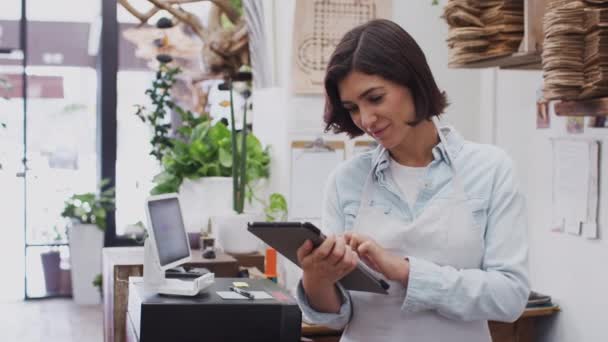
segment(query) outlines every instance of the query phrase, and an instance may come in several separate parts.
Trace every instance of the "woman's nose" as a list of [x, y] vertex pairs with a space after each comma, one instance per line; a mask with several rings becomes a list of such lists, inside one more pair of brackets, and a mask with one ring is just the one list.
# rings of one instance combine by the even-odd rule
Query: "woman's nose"
[[374, 123], [377, 119], [377, 116], [371, 111], [369, 111], [361, 110], [361, 123], [362, 125], [366, 130], [370, 128]]

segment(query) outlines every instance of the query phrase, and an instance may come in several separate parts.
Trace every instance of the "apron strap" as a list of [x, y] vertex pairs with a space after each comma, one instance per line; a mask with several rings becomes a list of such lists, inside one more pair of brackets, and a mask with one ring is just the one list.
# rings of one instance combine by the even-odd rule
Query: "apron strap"
[[432, 120], [435, 125], [440, 141], [444, 144], [445, 155], [449, 162], [450, 169], [452, 169], [454, 186], [460, 189], [466, 196], [466, 191], [464, 190], [464, 186], [461, 181], [455, 168], [454, 160], [450, 154], [448, 147], [447, 139], [443, 133], [440, 127], [438, 116], [432, 116]]
[[432, 121], [434, 124], [440, 140], [443, 143], [446, 156], [449, 162], [450, 167], [453, 169], [453, 160], [451, 155], [450, 154], [448, 147], [447, 139], [441, 130], [439, 121], [438, 116], [432, 116]]

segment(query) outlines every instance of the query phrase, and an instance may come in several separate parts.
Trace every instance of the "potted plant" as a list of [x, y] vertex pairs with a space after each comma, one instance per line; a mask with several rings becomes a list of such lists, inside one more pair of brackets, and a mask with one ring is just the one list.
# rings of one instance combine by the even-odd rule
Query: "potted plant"
[[[169, 91], [179, 70], [168, 65], [169, 58], [159, 56], [160, 68], [151, 88], [146, 91], [155, 107], [150, 112], [140, 106], [136, 114], [145, 122], [149, 123], [153, 128], [154, 132], [151, 142], [152, 150], [151, 154], [161, 162], [162, 172], [154, 178], [155, 187], [151, 190], [152, 194], [179, 192], [186, 229], [191, 234], [200, 234], [201, 230], [206, 230], [211, 215], [222, 215], [231, 214], [236, 207], [244, 208], [244, 203], [235, 201], [234, 192], [244, 186], [245, 197], [251, 199], [254, 182], [268, 177], [270, 160], [268, 149], [264, 149], [255, 135], [239, 133], [231, 130], [221, 121], [213, 123], [207, 115], [197, 115], [180, 107], [171, 100]], [[172, 134], [166, 116], [171, 110], [180, 115], [182, 125]], [[243, 164], [235, 163], [235, 156], [233, 152], [244, 147], [248, 157]], [[247, 178], [238, 178], [245, 180], [234, 187], [234, 170], [237, 166], [247, 174]]]
[[[61, 264], [61, 253], [58, 247], [52, 245], [48, 250], [40, 254], [45, 283], [46, 293], [50, 295], [63, 294], [71, 294], [71, 286], [65, 282], [65, 278], [69, 277], [68, 270], [62, 270], [60, 266]], [[65, 240], [65, 233], [60, 233], [56, 225], [54, 226], [52, 232], [45, 232], [46, 237], [56, 243], [59, 243]]]
[[68, 231], [73, 298], [77, 304], [97, 304], [101, 301], [98, 291], [92, 283], [95, 278], [101, 271], [101, 253], [103, 246], [104, 231], [106, 227], [106, 216], [108, 211], [114, 209], [114, 188], [105, 189], [109, 183], [105, 179], [101, 184], [99, 193], [91, 193], [75, 194], [65, 201], [65, 206], [61, 215], [69, 220]]

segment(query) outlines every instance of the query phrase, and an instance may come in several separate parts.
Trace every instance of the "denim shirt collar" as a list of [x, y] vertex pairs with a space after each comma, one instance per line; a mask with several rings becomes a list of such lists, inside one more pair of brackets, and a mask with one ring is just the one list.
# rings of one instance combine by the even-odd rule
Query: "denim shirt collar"
[[[451, 125], [440, 126], [440, 129], [444, 135], [447, 143], [441, 141], [431, 150], [435, 161], [442, 161], [451, 166], [450, 158], [446, 155], [448, 151], [451, 158], [453, 160], [461, 150], [464, 144], [464, 139]], [[389, 166], [390, 158], [389, 151], [380, 144], [372, 153], [372, 168], [377, 179], [384, 179], [383, 171]]]

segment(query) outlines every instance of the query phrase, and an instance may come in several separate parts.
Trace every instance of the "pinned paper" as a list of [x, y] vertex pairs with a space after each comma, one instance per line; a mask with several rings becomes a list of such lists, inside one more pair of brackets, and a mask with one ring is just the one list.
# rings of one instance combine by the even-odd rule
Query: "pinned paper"
[[560, 232], [564, 231], [573, 235], [582, 235], [586, 238], [591, 239], [598, 238], [598, 224], [597, 226], [599, 195], [599, 142], [597, 141], [563, 139], [553, 140], [553, 164], [553, 220], [552, 231]]
[[598, 227], [596, 223], [594, 222], [590, 222], [592, 223], [586, 223], [582, 224], [582, 236], [588, 239], [597, 239], [599, 238], [598, 233]]
[[570, 221], [566, 220], [565, 225], [565, 231], [570, 234], [575, 235], [580, 235], [581, 233], [581, 226], [580, 222], [576, 221]]

